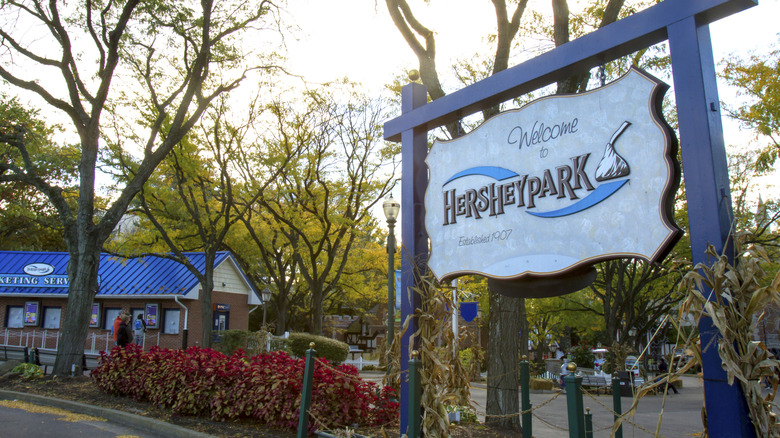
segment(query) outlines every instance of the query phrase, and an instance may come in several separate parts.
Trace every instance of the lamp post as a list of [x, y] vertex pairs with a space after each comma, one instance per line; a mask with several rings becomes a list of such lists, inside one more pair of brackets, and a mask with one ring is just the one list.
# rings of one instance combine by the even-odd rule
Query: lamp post
[[385, 216], [387, 220], [389, 230], [387, 243], [388, 259], [388, 304], [387, 327], [387, 335], [386, 339], [387, 347], [387, 358], [386, 373], [388, 377], [391, 372], [392, 351], [391, 347], [394, 336], [395, 285], [394, 255], [396, 248], [394, 229], [395, 224], [401, 205], [390, 196], [383, 203], [383, 208]]
[[265, 329], [266, 323], [266, 311], [267, 303], [271, 298], [271, 292], [269, 288], [267, 287], [266, 286], [262, 292], [261, 291], [263, 303], [263, 329]]

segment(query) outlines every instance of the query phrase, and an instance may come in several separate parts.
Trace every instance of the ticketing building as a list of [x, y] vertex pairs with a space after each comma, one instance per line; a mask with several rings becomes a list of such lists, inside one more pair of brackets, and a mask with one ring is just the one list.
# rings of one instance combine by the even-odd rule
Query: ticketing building
[[[89, 332], [84, 351], [110, 350], [113, 346], [112, 327], [116, 316], [124, 310], [131, 313], [134, 322], [140, 314], [148, 327], [144, 337], [144, 348], [148, 349], [155, 345], [166, 348], [181, 348], [186, 341], [188, 346], [197, 345], [202, 337], [201, 306], [199, 299], [202, 291], [198, 278], [178, 261], [156, 256], [150, 256], [128, 259], [102, 253], [99, 266], [99, 288], [92, 305]], [[67, 269], [69, 254], [65, 252], [0, 251], [0, 344], [56, 349], [63, 319], [67, 313], [68, 280]], [[249, 312], [263, 303], [261, 296], [230, 252], [218, 252], [214, 264], [214, 288], [212, 292], [213, 328], [216, 335], [221, 331], [232, 329], [248, 330]], [[201, 274], [206, 266], [204, 253], [184, 253]]]

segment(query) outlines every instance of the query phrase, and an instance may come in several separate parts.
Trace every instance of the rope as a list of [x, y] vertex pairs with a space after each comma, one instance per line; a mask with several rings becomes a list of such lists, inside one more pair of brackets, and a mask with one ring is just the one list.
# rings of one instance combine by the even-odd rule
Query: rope
[[489, 415], [485, 413], [477, 411], [477, 414], [483, 416], [487, 419], [488, 418], [509, 418], [521, 415], [528, 413], [532, 413], [537, 409], [539, 409], [550, 403], [558, 397], [564, 394], [562, 393], [558, 393], [546, 401], [530, 409], [524, 411], [520, 411], [516, 413], [496, 415], [492, 414]]
[[[336, 423], [331, 425], [326, 428], [327, 423], [313, 413], [312, 413], [310, 408], [309, 412], [310, 422], [314, 422], [314, 424], [322, 427], [325, 432], [335, 435], [338, 435], [338, 432], [342, 430], [353, 430], [357, 425], [344, 425]], [[393, 420], [382, 424], [369, 426], [375, 428], [383, 428], [397, 425], [397, 420]]]
[[[628, 414], [632, 413], [633, 409], [632, 409], [627, 412], [620, 415], [617, 421], [629, 424], [638, 429], [647, 433], [652, 436], [655, 436], [655, 432], [650, 431], [626, 417]], [[612, 408], [606, 405], [599, 400], [598, 397], [586, 392], [583, 392], [613, 415], [618, 415]], [[611, 429], [615, 427], [614, 425], [602, 430]]]
[[550, 427], [561, 431], [567, 431], [568, 429], [569, 428], [564, 428], [556, 425], [544, 419], [537, 414], [533, 412], [533, 416], [540, 421], [544, 423]]
[[[321, 358], [315, 358], [315, 360], [319, 365], [330, 369], [334, 373], [349, 379], [362, 382], [365, 380], [359, 376], [354, 375], [345, 373], [329, 364], [324, 362]], [[403, 372], [399, 371], [391, 373], [388, 377], [394, 378], [399, 377], [404, 374], [408, 373], [408, 370], [404, 370]]]

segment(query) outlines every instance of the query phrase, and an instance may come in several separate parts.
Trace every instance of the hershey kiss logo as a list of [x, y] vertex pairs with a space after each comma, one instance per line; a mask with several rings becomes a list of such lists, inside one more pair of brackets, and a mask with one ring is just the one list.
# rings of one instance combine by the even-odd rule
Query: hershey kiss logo
[[[630, 179], [614, 180], [630, 175], [630, 165], [615, 149], [615, 143], [622, 133], [632, 124], [625, 120], [611, 137], [607, 143], [594, 175], [595, 182], [602, 183], [595, 187], [584, 170], [591, 153], [571, 157], [569, 163], [559, 165], [553, 169], [545, 169], [541, 175], [521, 175], [513, 171], [497, 166], [482, 166], [470, 168], [455, 174], [444, 183], [443, 187], [455, 180], [463, 177], [475, 175], [486, 176], [500, 182], [466, 190], [461, 194], [454, 189], [445, 191], [443, 199], [444, 215], [444, 225], [450, 225], [457, 222], [458, 217], [480, 219], [484, 216], [496, 216], [505, 214], [505, 206], [525, 207], [526, 213], [539, 217], [552, 218], [571, 215], [587, 209], [607, 199], [627, 183]], [[567, 198], [574, 203], [555, 210], [544, 212], [533, 211], [537, 200], [548, 196], [560, 199]]]

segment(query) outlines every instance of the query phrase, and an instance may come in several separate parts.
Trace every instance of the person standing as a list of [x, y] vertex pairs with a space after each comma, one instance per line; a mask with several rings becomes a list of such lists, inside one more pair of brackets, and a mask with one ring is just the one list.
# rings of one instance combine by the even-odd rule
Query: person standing
[[129, 314], [123, 314], [117, 332], [117, 346], [124, 347], [132, 341], [132, 333], [129, 325], [131, 318]]
[[116, 315], [117, 316], [113, 323], [112, 329], [111, 331], [112, 335], [115, 345], [118, 345], [117, 341], [118, 335], [118, 330], [120, 325], [122, 321], [122, 317], [126, 313], [123, 311]]
[[561, 388], [565, 390], [565, 378], [569, 373], [568, 367], [569, 359], [565, 357], [564, 358], [562, 362], [560, 373], [560, 378]]
[[[668, 373], [668, 366], [663, 356], [659, 359], [658, 370], [661, 375], [656, 381], [663, 379], [663, 375]], [[668, 393], [670, 387], [675, 394], [679, 394], [676, 388], [673, 384], [669, 384], [668, 380], [668, 376], [666, 376], [667, 381], [666, 385], [667, 387], [666, 392]]]
[[137, 318], [134, 322], [134, 342], [139, 345], [143, 347], [144, 341], [145, 336], [146, 326], [144, 319], [143, 314], [138, 314]]

